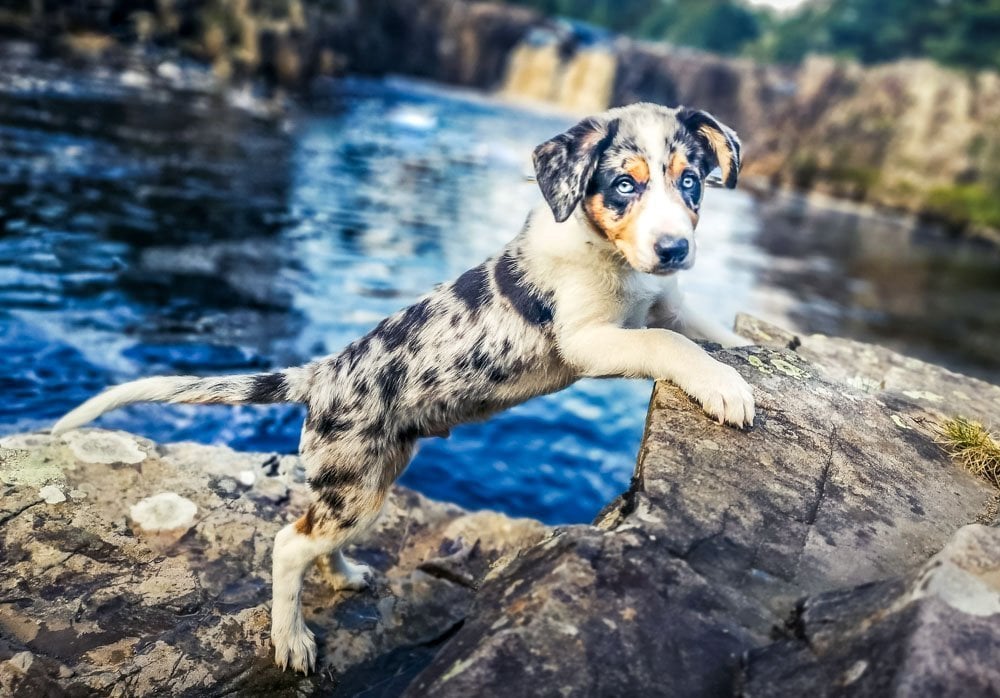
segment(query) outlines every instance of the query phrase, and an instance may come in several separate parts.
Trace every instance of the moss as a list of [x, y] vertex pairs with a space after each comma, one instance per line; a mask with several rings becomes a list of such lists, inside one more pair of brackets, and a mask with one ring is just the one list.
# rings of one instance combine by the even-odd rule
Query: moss
[[929, 192], [924, 208], [926, 213], [949, 224], [963, 227], [972, 226], [1000, 229], [1000, 191], [992, 190], [982, 183], [960, 184], [938, 187]]
[[1000, 444], [986, 429], [982, 424], [962, 417], [955, 417], [935, 425], [936, 439], [950, 454], [972, 473], [987, 481], [995, 487], [1000, 488]]
[[796, 155], [791, 164], [791, 176], [794, 186], [801, 189], [811, 189], [820, 184], [831, 186], [837, 194], [854, 199], [864, 199], [872, 188], [878, 183], [881, 176], [880, 169], [849, 164], [850, 156], [842, 155], [834, 158], [835, 164], [831, 166], [821, 166], [818, 156], [807, 152]]

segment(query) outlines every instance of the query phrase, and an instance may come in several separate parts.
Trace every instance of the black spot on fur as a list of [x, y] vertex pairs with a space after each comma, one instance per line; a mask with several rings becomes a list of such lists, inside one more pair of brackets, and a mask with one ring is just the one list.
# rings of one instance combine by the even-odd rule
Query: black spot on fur
[[333, 489], [318, 490], [318, 498], [333, 512], [338, 512], [342, 510], [346, 501], [344, 495], [340, 491]]
[[464, 302], [469, 309], [474, 313], [489, 299], [490, 291], [488, 281], [488, 273], [484, 264], [480, 264], [461, 275], [454, 283], [452, 289], [455, 295]]
[[503, 367], [495, 366], [487, 374], [487, 379], [493, 383], [501, 383], [507, 380], [511, 376]]
[[524, 279], [524, 273], [519, 267], [517, 262], [510, 253], [505, 253], [497, 262], [495, 270], [495, 277], [501, 293], [506, 297], [521, 316], [529, 323], [535, 325], [544, 325], [550, 323], [553, 318], [553, 311], [550, 302], [550, 298]]
[[356, 514], [353, 514], [344, 518], [339, 521], [339, 528], [343, 529], [347, 529], [352, 528], [357, 525], [359, 519]]
[[353, 342], [347, 346], [338, 358], [338, 364], [345, 364], [349, 370], [354, 371], [368, 352], [370, 345], [371, 333]]
[[481, 346], [477, 346], [473, 351], [471, 355], [470, 365], [473, 370], [477, 372], [483, 372], [494, 364], [492, 357], [488, 351], [484, 350]]
[[432, 367], [425, 370], [420, 377], [420, 382], [423, 387], [431, 390], [439, 384], [439, 378], [438, 371]]
[[431, 315], [429, 299], [425, 299], [407, 308], [400, 313], [384, 320], [376, 327], [372, 334], [382, 340], [386, 348], [391, 351], [401, 347], [419, 327], [424, 324]]
[[[334, 492], [338, 493], [343, 489], [359, 485], [361, 481], [361, 474], [348, 469], [337, 467], [326, 467], [308, 480], [308, 484], [312, 490], [322, 495], [326, 492]], [[344, 497], [340, 496], [341, 502]]]
[[253, 377], [246, 398], [249, 403], [263, 404], [287, 401], [287, 393], [288, 387], [286, 379], [283, 373], [261, 374]]
[[396, 357], [385, 365], [379, 372], [376, 378], [378, 388], [383, 404], [388, 405], [396, 396], [401, 390], [406, 378], [406, 364], [401, 358]]
[[327, 440], [335, 437], [340, 434], [353, 428], [354, 424], [352, 420], [335, 411], [338, 407], [334, 405], [332, 409], [310, 414], [306, 422], [307, 429], [315, 432], [322, 438]]
[[384, 437], [386, 432], [386, 427], [384, 422], [379, 419], [368, 424], [362, 428], [360, 434], [364, 438], [371, 444], [381, 441]]

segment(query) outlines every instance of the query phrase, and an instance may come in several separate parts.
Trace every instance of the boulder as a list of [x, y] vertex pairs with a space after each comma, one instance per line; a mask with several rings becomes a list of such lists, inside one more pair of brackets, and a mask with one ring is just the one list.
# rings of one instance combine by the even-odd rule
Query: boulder
[[1000, 667], [995, 660], [1000, 652], [1000, 529], [972, 525], [961, 528], [943, 549], [915, 573], [902, 579], [817, 595], [801, 602], [789, 624], [795, 636], [750, 653], [743, 672], [742, 695], [748, 698], [812, 694], [825, 696], [935, 698], [942, 696], [1000, 696]]
[[[927, 435], [927, 410], [893, 392], [872, 392], [841, 384], [795, 350], [760, 347], [714, 353], [738, 370], [755, 386], [759, 410], [754, 429], [745, 433], [709, 422], [692, 401], [668, 384], [657, 382], [632, 487], [589, 527], [565, 527], [483, 584], [466, 623], [408, 688], [409, 696], [517, 696], [734, 695], [742, 682], [741, 656], [786, 632], [786, 622], [803, 597], [917, 573], [963, 524], [995, 517], [996, 490], [957, 467]], [[786, 695], [800, 695], [805, 684], [789, 683]], [[840, 367], [852, 361], [854, 345], [847, 345]], [[981, 685], [988, 687], [992, 668], [982, 670]], [[953, 689], [974, 685], [963, 678]], [[976, 407], [991, 410], [986, 397]], [[921, 390], [918, 379], [906, 388]], [[836, 365], [832, 349], [826, 362]], [[986, 620], [995, 627], [1000, 615]]]

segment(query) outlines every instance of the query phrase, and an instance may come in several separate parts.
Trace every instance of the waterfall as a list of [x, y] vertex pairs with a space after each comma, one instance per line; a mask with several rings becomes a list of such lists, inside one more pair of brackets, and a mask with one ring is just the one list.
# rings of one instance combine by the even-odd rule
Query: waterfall
[[564, 61], [560, 58], [558, 43], [521, 42], [511, 53], [501, 94], [512, 99], [554, 103], [572, 112], [587, 113], [605, 110], [611, 102], [616, 67], [616, 57], [608, 48], [598, 46], [581, 49]]
[[575, 112], [597, 112], [607, 109], [611, 101], [617, 63], [615, 55], [605, 48], [597, 47], [580, 51], [574, 55], [563, 69], [556, 99], [559, 105]]

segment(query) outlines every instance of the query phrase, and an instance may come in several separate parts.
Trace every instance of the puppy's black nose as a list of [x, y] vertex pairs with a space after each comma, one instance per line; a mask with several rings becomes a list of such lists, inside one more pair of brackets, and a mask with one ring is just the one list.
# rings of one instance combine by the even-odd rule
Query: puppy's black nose
[[689, 243], [687, 239], [665, 236], [658, 239], [654, 246], [654, 250], [662, 264], [667, 265], [678, 265], [685, 261], [689, 253]]

